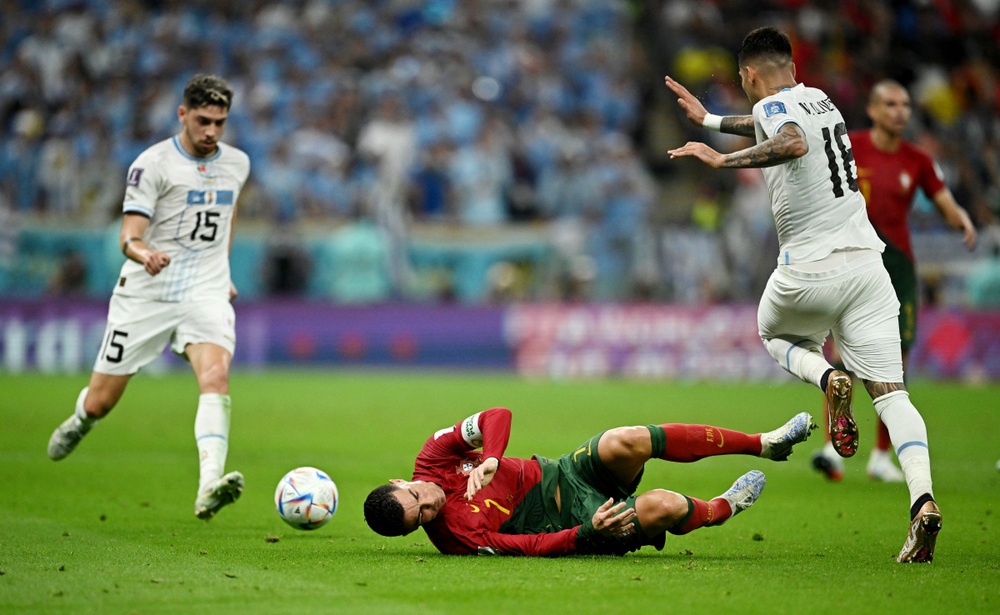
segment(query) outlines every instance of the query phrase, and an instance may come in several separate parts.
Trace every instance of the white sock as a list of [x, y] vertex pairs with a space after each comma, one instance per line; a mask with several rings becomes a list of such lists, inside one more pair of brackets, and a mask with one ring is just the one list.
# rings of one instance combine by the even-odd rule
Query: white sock
[[228, 449], [228, 440], [230, 424], [231, 401], [229, 395], [213, 394], [202, 394], [199, 398], [199, 403], [195, 423], [195, 436], [199, 452], [200, 468], [199, 493], [205, 490], [208, 484], [223, 476]]
[[910, 401], [907, 391], [894, 391], [878, 398], [873, 404], [879, 416], [888, 429], [893, 447], [897, 455], [909, 489], [911, 506], [925, 493], [933, 495], [926, 427], [922, 417]]
[[90, 387], [84, 387], [78, 396], [74, 410], [74, 416], [78, 422], [77, 429], [86, 432], [101, 419], [92, 417], [87, 415], [84, 407], [84, 403]]
[[820, 387], [823, 374], [832, 367], [825, 359], [822, 353], [822, 349], [810, 340], [804, 339], [793, 343], [781, 338], [772, 338], [763, 340], [765, 346], [778, 364], [787, 371], [798, 377], [802, 380]]

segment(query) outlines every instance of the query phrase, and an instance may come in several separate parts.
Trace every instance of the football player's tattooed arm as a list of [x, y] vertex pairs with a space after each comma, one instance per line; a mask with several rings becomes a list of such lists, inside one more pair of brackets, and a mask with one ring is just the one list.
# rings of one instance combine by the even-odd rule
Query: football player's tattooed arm
[[703, 143], [690, 142], [679, 148], [668, 152], [672, 158], [692, 156], [715, 168], [759, 168], [775, 166], [803, 156], [808, 152], [808, 145], [803, 131], [797, 124], [790, 122], [783, 125], [775, 136], [755, 146], [736, 152], [724, 155], [714, 150]]
[[889, 393], [897, 391], [905, 391], [906, 389], [904, 383], [900, 382], [895, 383], [879, 382], [875, 382], [867, 380], [863, 380], [866, 389], [873, 400], [875, 400]]
[[[693, 125], [700, 127], [704, 125], [705, 118], [708, 114], [703, 104], [682, 85], [669, 76], [665, 76], [665, 83], [670, 90], [678, 96], [677, 102]], [[751, 137], [755, 136], [753, 116], [723, 116], [721, 122], [720, 131], [725, 133], [742, 136]]]
[[725, 155], [722, 167], [729, 168], [759, 168], [775, 166], [800, 157], [808, 153], [808, 145], [803, 131], [798, 125], [792, 122], [788, 122], [771, 138], [755, 146], [740, 151]]
[[743, 116], [724, 116], [721, 121], [720, 131], [724, 133], [752, 138], [756, 136], [753, 118], [752, 114]]

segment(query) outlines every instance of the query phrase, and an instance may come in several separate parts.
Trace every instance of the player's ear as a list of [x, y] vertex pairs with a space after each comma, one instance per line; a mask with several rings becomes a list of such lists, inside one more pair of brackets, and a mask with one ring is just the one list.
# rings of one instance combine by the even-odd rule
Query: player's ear
[[180, 105], [177, 110], [178, 120], [183, 123], [186, 112], [187, 111], [184, 105]]
[[792, 62], [791, 65], [791, 73], [793, 78], [797, 77], [796, 76], [796, 66], [794, 62]]
[[401, 479], [395, 478], [397, 479], [390, 479], [389, 483], [392, 484], [396, 485], [405, 483], [408, 482], [402, 479]]

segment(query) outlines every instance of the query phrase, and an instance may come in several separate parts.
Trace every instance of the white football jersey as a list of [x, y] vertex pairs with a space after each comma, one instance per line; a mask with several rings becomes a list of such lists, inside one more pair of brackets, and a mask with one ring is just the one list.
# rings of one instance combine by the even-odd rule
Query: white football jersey
[[237, 148], [220, 143], [215, 154], [207, 158], [196, 158], [183, 150], [179, 136], [152, 145], [141, 154], [129, 168], [123, 209], [124, 213], [139, 213], [151, 219], [142, 239], [151, 249], [167, 253], [172, 261], [155, 276], [149, 275], [140, 263], [127, 259], [121, 270], [120, 279], [113, 292], [117, 295], [172, 302], [224, 297], [228, 300], [230, 285], [229, 246], [234, 211], [240, 191], [248, 177], [250, 166], [248, 156]]
[[761, 143], [774, 136], [784, 124], [794, 121], [805, 133], [809, 148], [806, 155], [783, 164], [762, 169], [769, 190], [780, 247], [779, 264], [798, 264], [818, 261], [838, 250], [865, 249], [884, 250], [884, 245], [877, 235], [867, 216], [865, 201], [857, 186], [855, 165], [845, 122], [840, 112], [823, 91], [798, 84], [759, 101], [753, 108], [757, 142]]

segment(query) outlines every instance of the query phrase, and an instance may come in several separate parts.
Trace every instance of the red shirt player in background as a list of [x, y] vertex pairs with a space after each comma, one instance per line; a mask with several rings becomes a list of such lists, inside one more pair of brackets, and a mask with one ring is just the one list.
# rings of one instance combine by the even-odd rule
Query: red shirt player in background
[[765, 484], [764, 475], [756, 470], [746, 473], [723, 494], [707, 502], [658, 488], [635, 497], [646, 461], [654, 458], [687, 463], [713, 455], [743, 454], [783, 461], [791, 454], [793, 445], [806, 440], [812, 428], [812, 417], [804, 411], [773, 432], [750, 434], [704, 425], [670, 424], [615, 428], [597, 435], [558, 460], [535, 456], [530, 459], [504, 457], [510, 431], [511, 412], [504, 408], [494, 408], [474, 415], [429, 437], [417, 456], [412, 482], [396, 479], [371, 491], [363, 507], [367, 524], [383, 536], [407, 535], [422, 526], [434, 546], [443, 554], [469, 554], [551, 556], [578, 554], [624, 554], [648, 544], [663, 549], [666, 532], [682, 535], [700, 527], [718, 525], [755, 503]]
[[[867, 204], [868, 217], [886, 246], [882, 258], [900, 303], [899, 324], [904, 372], [907, 367], [909, 350], [916, 338], [916, 326], [918, 286], [909, 230], [907, 221], [916, 190], [920, 188], [932, 201], [950, 226], [962, 231], [964, 244], [971, 250], [976, 244], [976, 232], [968, 215], [956, 202], [951, 192], [945, 185], [939, 169], [930, 156], [901, 138], [911, 117], [911, 102], [907, 90], [895, 80], [882, 80], [871, 89], [867, 112], [873, 123], [872, 129], [850, 132], [849, 136], [857, 169], [857, 182]], [[867, 466], [867, 474], [873, 479], [888, 482], [902, 482], [903, 475], [893, 462], [889, 450], [891, 445], [888, 430], [877, 417], [877, 438]], [[843, 475], [843, 462], [828, 440], [825, 448], [813, 455], [813, 466], [832, 480], [839, 481]], [[835, 363], [840, 361], [831, 339]]]

